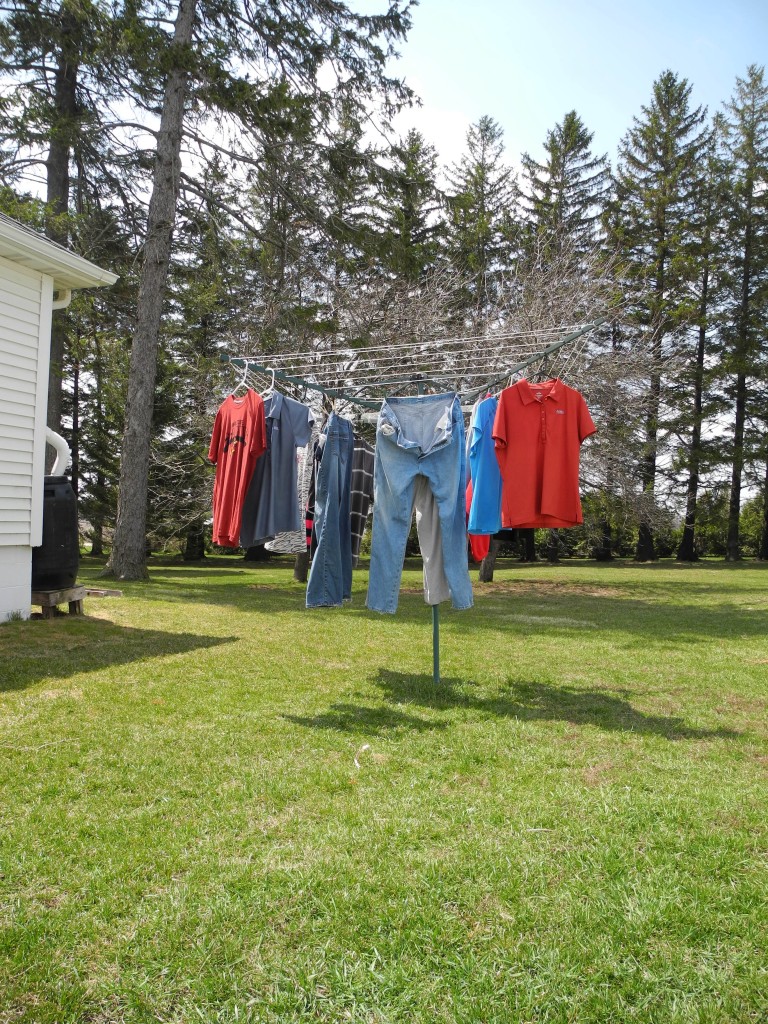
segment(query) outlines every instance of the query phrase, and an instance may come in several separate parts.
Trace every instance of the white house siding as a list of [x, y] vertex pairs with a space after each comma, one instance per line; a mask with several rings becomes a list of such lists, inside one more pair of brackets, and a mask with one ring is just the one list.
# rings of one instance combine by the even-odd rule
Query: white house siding
[[0, 622], [13, 613], [29, 614], [31, 547], [41, 543], [43, 486], [45, 451], [45, 420], [48, 374], [51, 302], [53, 290], [52, 278], [18, 265], [0, 257]]
[[19, 546], [0, 546], [0, 624], [12, 617], [28, 618], [30, 611], [30, 591], [32, 548]]

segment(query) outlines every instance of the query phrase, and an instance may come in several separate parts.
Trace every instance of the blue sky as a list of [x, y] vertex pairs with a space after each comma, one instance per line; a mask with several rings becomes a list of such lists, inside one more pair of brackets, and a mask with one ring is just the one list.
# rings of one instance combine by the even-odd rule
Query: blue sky
[[[764, 0], [638, 0], [634, 3], [599, 0], [421, 0], [413, 15], [413, 27], [392, 70], [410, 83], [423, 100], [423, 109], [403, 114], [397, 125], [399, 132], [413, 125], [436, 147], [444, 163], [459, 158], [468, 125], [487, 113], [503, 127], [508, 161], [517, 165], [521, 150], [539, 158], [546, 132], [574, 108], [594, 135], [594, 152], [606, 152], [613, 162], [621, 136], [650, 98], [653, 80], [667, 67], [693, 83], [692, 102], [716, 110], [731, 96], [737, 75], [744, 76], [749, 63], [768, 64], [768, 2]], [[386, 0], [360, 0], [353, 7], [367, 13], [384, 9]]]

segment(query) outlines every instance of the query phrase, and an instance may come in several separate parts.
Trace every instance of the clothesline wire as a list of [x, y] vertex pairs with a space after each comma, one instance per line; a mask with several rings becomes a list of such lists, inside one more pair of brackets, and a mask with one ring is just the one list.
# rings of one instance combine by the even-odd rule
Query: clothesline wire
[[[448, 338], [434, 337], [414, 338], [408, 342], [396, 343], [385, 343], [356, 347], [348, 343], [341, 349], [335, 349], [318, 347], [288, 352], [279, 352], [268, 355], [261, 353], [256, 357], [260, 363], [270, 360], [277, 363], [288, 363], [313, 357], [321, 358], [325, 356], [339, 357], [341, 353], [348, 355], [400, 351], [423, 347], [440, 352], [453, 345], [463, 347], [472, 342], [485, 343], [485, 347], [498, 347], [499, 343], [514, 341], [523, 338], [531, 338], [527, 345], [534, 347], [547, 338], [557, 338], [565, 331], [569, 332], [577, 330], [584, 325], [574, 324], [555, 328], [524, 332], [458, 336]], [[252, 358], [244, 356], [235, 358]]]
[[[316, 383], [327, 383], [332, 384], [342, 378], [383, 375], [409, 378], [415, 375], [440, 376], [472, 375], [485, 376], [496, 371], [503, 373], [510, 362], [499, 357], [483, 359], [481, 354], [473, 353], [471, 359], [450, 361], [444, 366], [436, 368], [433, 361], [417, 360], [410, 362], [403, 360], [380, 360], [375, 363], [370, 363], [365, 360], [354, 360], [346, 363], [328, 364], [323, 363], [315, 367], [306, 367], [302, 375]], [[537, 353], [516, 353], [517, 357], [525, 358], [529, 355], [535, 358]], [[264, 371], [268, 373], [270, 368], [264, 365]], [[290, 370], [284, 369], [284, 373]]]
[[[348, 378], [353, 375], [358, 380], [367, 375], [379, 376], [383, 374], [409, 380], [416, 374], [439, 376], [475, 375], [484, 376], [497, 372], [504, 374], [512, 354], [481, 348], [463, 353], [445, 353], [446, 364], [438, 372], [433, 369], [434, 364], [426, 353], [415, 353], [410, 360], [398, 359], [390, 355], [370, 358], [366, 352], [351, 353], [347, 358], [333, 360], [326, 358], [318, 359], [316, 367], [307, 365], [303, 375], [314, 384], [338, 385], [340, 378]], [[537, 358], [542, 350], [538, 348], [517, 350], [514, 354], [518, 361], [528, 357]], [[265, 374], [270, 375], [272, 366], [248, 357], [235, 357], [254, 366], [262, 366]], [[288, 372], [288, 368], [282, 368], [283, 373]]]
[[[415, 364], [430, 361], [433, 365], [437, 351], [427, 351], [411, 347], [407, 353], [390, 351], [372, 356], [367, 350], [351, 351], [347, 353], [325, 353], [318, 351], [307, 355], [301, 364], [306, 368], [316, 368], [326, 375], [347, 372], [353, 369], [377, 368], [406, 363]], [[504, 366], [512, 359], [534, 355], [542, 350], [540, 346], [518, 347], [513, 350], [503, 350], [496, 346], [483, 346], [453, 350], [440, 350], [441, 362], [449, 361], [456, 365], [482, 360], [486, 365], [496, 363]], [[297, 360], [277, 360], [270, 356], [250, 357], [242, 356], [243, 361], [247, 359], [255, 364], [281, 369], [285, 372], [291, 367], [296, 365]]]

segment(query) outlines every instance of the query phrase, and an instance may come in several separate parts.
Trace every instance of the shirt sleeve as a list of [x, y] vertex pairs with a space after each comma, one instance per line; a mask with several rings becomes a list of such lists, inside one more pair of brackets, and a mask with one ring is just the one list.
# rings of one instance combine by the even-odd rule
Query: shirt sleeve
[[506, 412], [506, 405], [504, 392], [501, 393], [493, 424], [492, 434], [495, 444], [496, 451], [505, 449], [507, 445]]
[[291, 421], [294, 433], [295, 443], [296, 447], [304, 447], [309, 443], [312, 433], [312, 425], [314, 422], [314, 417], [310, 409], [302, 403], [293, 401], [290, 405], [291, 415]]
[[222, 427], [222, 410], [220, 407], [215, 418], [211, 440], [208, 453], [208, 458], [210, 462], [216, 464], [219, 455]]
[[578, 419], [579, 441], [583, 442], [587, 437], [596, 432], [597, 429], [593, 421], [583, 396], [579, 393]]
[[254, 392], [255, 398], [252, 415], [253, 421], [250, 425], [250, 437], [249, 452], [258, 456], [262, 454], [266, 449], [266, 428], [264, 406], [263, 401], [260, 396]]

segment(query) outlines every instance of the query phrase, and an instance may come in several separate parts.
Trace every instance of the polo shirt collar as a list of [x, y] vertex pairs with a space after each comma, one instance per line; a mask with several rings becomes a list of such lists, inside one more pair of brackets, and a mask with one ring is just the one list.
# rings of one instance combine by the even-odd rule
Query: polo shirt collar
[[[535, 385], [531, 385], [529, 381], [522, 377], [518, 385], [520, 396], [523, 404], [527, 405], [536, 401], [535, 394], [537, 389]], [[562, 382], [556, 378], [544, 398], [559, 401]]]

